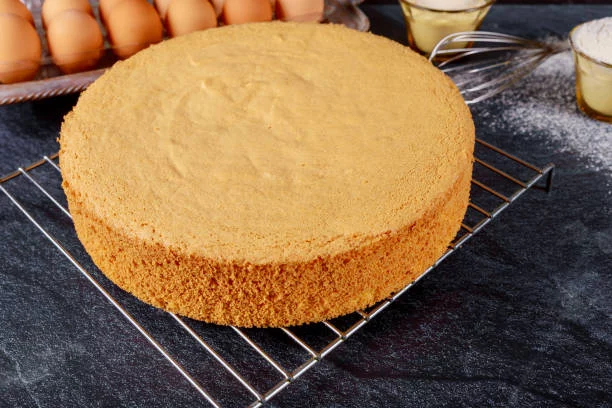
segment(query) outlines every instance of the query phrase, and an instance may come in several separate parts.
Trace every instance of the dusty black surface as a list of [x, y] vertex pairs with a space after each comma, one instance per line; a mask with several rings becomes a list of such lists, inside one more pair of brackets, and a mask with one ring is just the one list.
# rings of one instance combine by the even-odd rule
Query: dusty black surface
[[[529, 191], [491, 224], [369, 324], [273, 399], [271, 406], [399, 406], [432, 407], [485, 406], [611, 407], [612, 393], [612, 227], [611, 172], [587, 170], [582, 157], [544, 144], [526, 143], [526, 139], [491, 126], [481, 118], [503, 113], [494, 100], [473, 108], [479, 136], [541, 166], [550, 161], [558, 163], [554, 192]], [[0, 407], [140, 407], [207, 406], [197, 393], [78, 272], [0, 192]], [[57, 151], [56, 137], [62, 116], [77, 99], [69, 97], [0, 108], [0, 175]], [[147, 326], [224, 403], [250, 403], [253, 399], [185, 336], [170, 319], [107, 285], [112, 294], [122, 299], [134, 316], [147, 318]], [[612, 7], [592, 6], [496, 6], [483, 27], [533, 37], [566, 34], [577, 22], [612, 14]], [[72, 233], [70, 221], [22, 178], [4, 185], [89, 269], [94, 269]], [[208, 327], [201, 332], [209, 343], [228, 352], [230, 362], [246, 372], [267, 365], [246, 360], [248, 349], [229, 329]], [[372, 20], [373, 31], [405, 42], [403, 22], [397, 5], [364, 7]], [[63, 203], [58, 174], [48, 165], [32, 175]], [[276, 334], [277, 344], [268, 344], [289, 366], [299, 361], [281, 332]], [[272, 373], [265, 371], [248, 378], [263, 389], [274, 383]]]

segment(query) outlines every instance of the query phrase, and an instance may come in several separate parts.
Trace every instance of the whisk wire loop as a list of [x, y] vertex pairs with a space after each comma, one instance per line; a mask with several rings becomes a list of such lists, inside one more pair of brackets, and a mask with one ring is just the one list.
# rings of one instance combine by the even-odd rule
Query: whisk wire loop
[[477, 103], [500, 93], [515, 84], [551, 56], [569, 49], [568, 43], [557, 44], [531, 40], [507, 34], [484, 31], [471, 31], [451, 34], [440, 41], [433, 50], [429, 59], [440, 69], [452, 78], [466, 99], [467, 104]]

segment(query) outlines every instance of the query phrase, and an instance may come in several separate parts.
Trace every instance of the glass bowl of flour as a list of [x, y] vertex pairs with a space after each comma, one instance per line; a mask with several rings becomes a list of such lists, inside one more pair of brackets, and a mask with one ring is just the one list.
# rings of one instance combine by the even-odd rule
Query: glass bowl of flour
[[569, 38], [574, 54], [576, 73], [576, 94], [578, 107], [590, 117], [607, 122], [612, 123], [612, 16], [580, 24], [571, 31]]

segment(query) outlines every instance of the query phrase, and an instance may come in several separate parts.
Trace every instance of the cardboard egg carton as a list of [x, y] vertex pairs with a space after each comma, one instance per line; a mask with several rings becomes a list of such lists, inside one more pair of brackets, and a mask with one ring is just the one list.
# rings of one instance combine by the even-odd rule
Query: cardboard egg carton
[[[36, 30], [40, 39], [42, 48], [42, 55], [40, 67], [33, 80], [8, 84], [0, 84], [0, 105], [36, 100], [62, 95], [81, 92], [101, 75], [119, 59], [115, 54], [106, 29], [101, 20], [98, 5], [98, 0], [90, 0], [94, 16], [98, 23], [104, 38], [104, 47], [101, 58], [93, 69], [79, 73], [65, 74], [54, 63], [47, 44], [46, 31], [43, 25], [41, 14], [43, 0], [22, 0], [33, 16]], [[369, 31], [369, 21], [367, 17], [356, 5], [363, 0], [325, 0], [325, 9], [322, 23], [337, 23], [361, 31]]]

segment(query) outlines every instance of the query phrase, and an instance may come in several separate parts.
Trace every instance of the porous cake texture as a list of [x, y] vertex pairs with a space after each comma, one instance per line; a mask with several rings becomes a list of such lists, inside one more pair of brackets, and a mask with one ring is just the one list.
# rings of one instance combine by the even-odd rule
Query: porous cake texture
[[468, 203], [474, 146], [474, 127], [469, 110], [452, 82], [422, 57], [399, 44], [373, 34], [361, 33], [340, 26], [275, 22], [223, 27], [176, 38], [149, 48], [116, 65], [85, 91], [62, 125], [60, 160], [64, 189], [79, 238], [97, 266], [115, 283], [151, 305], [202, 321], [248, 327], [287, 326], [333, 318], [371, 305], [405, 286], [425, 271], [445, 250], [459, 228]]

